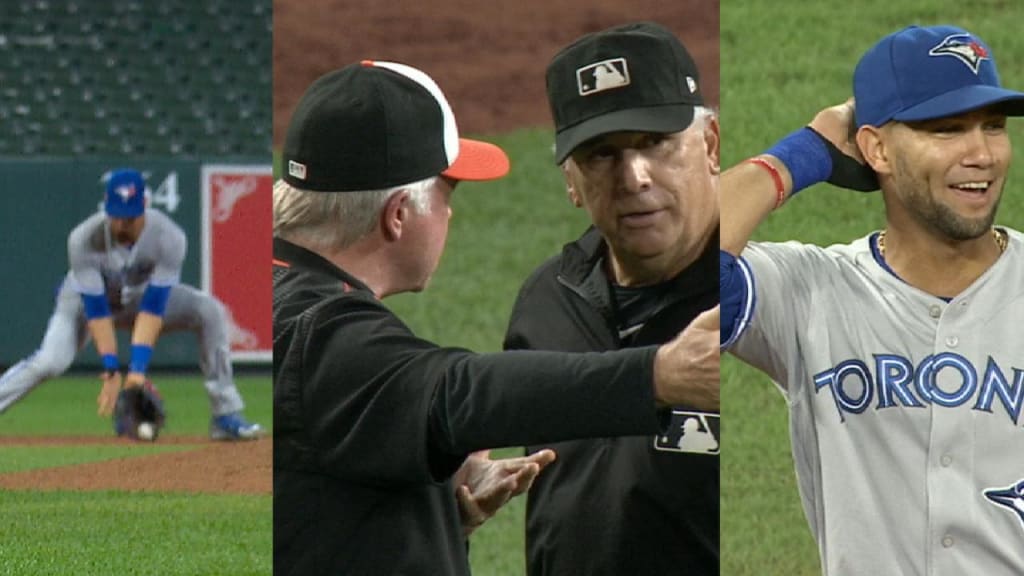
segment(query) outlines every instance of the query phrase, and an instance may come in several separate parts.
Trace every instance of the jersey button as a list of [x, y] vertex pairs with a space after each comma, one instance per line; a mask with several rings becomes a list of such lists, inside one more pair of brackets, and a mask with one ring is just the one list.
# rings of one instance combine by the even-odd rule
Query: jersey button
[[943, 455], [940, 460], [942, 466], [945, 467], [949, 467], [951, 464], [953, 459], [951, 456], [947, 455]]
[[942, 310], [940, 306], [932, 304], [929, 308], [929, 313], [932, 318], [940, 318]]
[[945, 548], [951, 548], [954, 544], [954, 540], [952, 536], [948, 535], [946, 535], [942, 540], [942, 546]]
[[954, 336], [950, 336], [946, 338], [945, 342], [949, 348], [955, 348], [958, 344], [958, 337]]

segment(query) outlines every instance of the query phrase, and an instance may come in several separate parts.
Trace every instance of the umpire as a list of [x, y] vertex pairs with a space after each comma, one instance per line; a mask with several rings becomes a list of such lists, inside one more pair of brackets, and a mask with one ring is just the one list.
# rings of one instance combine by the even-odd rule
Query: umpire
[[[595, 225], [542, 266], [525, 282], [514, 308], [505, 341], [506, 348], [583, 352], [621, 349], [668, 342], [703, 311], [718, 305], [718, 214], [719, 133], [716, 115], [703, 105], [697, 68], [684, 46], [670, 31], [654, 23], [633, 23], [586, 35], [555, 55], [547, 71], [547, 90], [556, 126], [556, 161], [562, 166], [571, 202], [587, 211]], [[673, 406], [667, 427], [657, 433], [528, 445], [528, 453], [553, 449], [559, 457], [534, 483], [527, 497], [527, 565], [530, 576], [581, 574], [592, 576], [718, 575], [719, 571], [719, 413], [683, 403]]]
[[437, 265], [446, 240], [452, 190], [459, 181], [496, 179], [508, 172], [508, 158], [496, 146], [459, 139], [451, 109], [436, 84], [425, 73], [401, 64], [365, 61], [325, 75], [308, 88], [291, 119], [283, 156], [286, 174], [274, 189], [274, 520], [275, 574], [338, 574], [469, 575], [467, 550], [453, 476], [474, 450], [585, 437], [656, 433], [665, 415], [658, 407], [683, 402], [718, 410], [718, 318], [716, 309], [668, 345], [601, 354], [518, 352], [478, 355], [465, 350], [444, 348], [418, 338], [379, 300], [391, 294], [423, 290]]

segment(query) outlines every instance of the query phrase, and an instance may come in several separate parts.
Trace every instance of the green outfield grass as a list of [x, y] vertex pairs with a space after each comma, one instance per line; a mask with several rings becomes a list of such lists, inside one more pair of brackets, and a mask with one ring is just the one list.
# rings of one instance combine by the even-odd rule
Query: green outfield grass
[[270, 526], [271, 500], [269, 496], [225, 496], [108, 492], [0, 492], [0, 523], [4, 543], [0, 550], [0, 574], [45, 576], [84, 575], [106, 576], [115, 575], [176, 576], [271, 575], [272, 541]]
[[[856, 2], [783, 0], [723, 0], [721, 11], [721, 92], [723, 159], [725, 168], [764, 150], [777, 139], [810, 120], [819, 109], [850, 97], [852, 71], [860, 55], [882, 36], [910, 24], [955, 24], [976, 32], [993, 47], [1004, 85], [1024, 89], [1024, 41], [1015, 24], [1024, 14], [1024, 4], [994, 0], [982, 0], [970, 3], [930, 0], [865, 0]], [[800, 506], [789, 449], [787, 411], [782, 397], [767, 378], [727, 356], [722, 361], [723, 442], [722, 463], [722, 575], [820, 575], [817, 553]], [[759, 229], [757, 240], [795, 239], [820, 244], [844, 243], [884, 226], [880, 195], [851, 193], [823, 185], [802, 192]], [[1020, 229], [1024, 226], [1024, 200], [1019, 166], [1010, 178], [997, 222]], [[1011, 136], [1017, 144], [1016, 164], [1024, 163], [1024, 120], [1011, 120]]]
[[[192, 576], [229, 574], [270, 576], [272, 557], [271, 496], [144, 493], [0, 490], [0, 574], [103, 576], [114, 574]], [[94, 409], [100, 381], [93, 376], [72, 376], [46, 382], [0, 417], [0, 437], [55, 436], [113, 436], [110, 420], [97, 417]], [[0, 446], [0, 473], [55, 467], [195, 448], [189, 445], [162, 445], [159, 441], [154, 444]], [[168, 407], [168, 423], [163, 436], [206, 436], [209, 417], [209, 405], [201, 377], [161, 375], [153, 375]], [[269, 376], [242, 376], [235, 380], [247, 403], [246, 416], [272, 430], [272, 402]]]

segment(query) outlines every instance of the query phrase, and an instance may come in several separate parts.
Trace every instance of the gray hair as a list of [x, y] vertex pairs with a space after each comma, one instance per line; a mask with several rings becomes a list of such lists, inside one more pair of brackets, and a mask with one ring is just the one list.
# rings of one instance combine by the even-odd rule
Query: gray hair
[[378, 222], [380, 212], [391, 197], [402, 191], [408, 191], [412, 207], [418, 214], [426, 214], [430, 209], [430, 191], [435, 185], [438, 177], [434, 176], [423, 180], [386, 189], [362, 191], [330, 192], [309, 191], [294, 187], [283, 180], [278, 180], [273, 187], [273, 235], [287, 240], [294, 241], [314, 250], [331, 251], [347, 248], [373, 231]]
[[711, 120], [717, 118], [717, 111], [712, 108], [704, 106], [695, 106], [693, 120], [690, 126], [700, 126], [701, 129], [705, 128]]

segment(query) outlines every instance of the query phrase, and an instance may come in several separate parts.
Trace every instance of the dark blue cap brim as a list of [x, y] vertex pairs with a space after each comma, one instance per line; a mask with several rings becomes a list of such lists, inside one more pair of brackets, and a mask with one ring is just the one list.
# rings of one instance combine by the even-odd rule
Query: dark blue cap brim
[[901, 111], [893, 116], [892, 120], [904, 122], [922, 121], [953, 116], [995, 105], [1002, 105], [999, 111], [1009, 116], [1024, 116], [1024, 93], [988, 85], [970, 85], [943, 94]]
[[138, 206], [134, 205], [128, 205], [109, 201], [105, 203], [105, 211], [108, 216], [114, 218], [124, 218], [126, 219], [139, 217], [144, 213], [145, 209], [140, 203]]
[[588, 140], [598, 136], [615, 132], [645, 132], [668, 133], [678, 132], [687, 128], [692, 122], [694, 114], [694, 106], [689, 104], [673, 104], [620, 110], [595, 117], [556, 133], [556, 164], [561, 164], [572, 152], [577, 147]]

